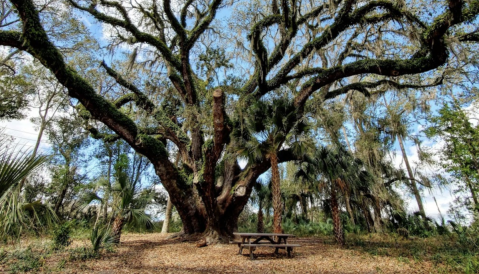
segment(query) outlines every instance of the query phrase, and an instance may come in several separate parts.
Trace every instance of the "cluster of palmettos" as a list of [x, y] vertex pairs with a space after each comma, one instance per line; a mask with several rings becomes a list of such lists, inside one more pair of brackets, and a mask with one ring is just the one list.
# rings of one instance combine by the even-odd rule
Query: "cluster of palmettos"
[[[127, 65], [114, 58], [110, 66], [102, 60], [98, 79], [81, 70], [82, 62], [61, 53], [64, 44], [55, 42], [48, 19], [56, 13], [43, 14], [44, 7], [32, 0], [12, 0], [4, 3], [15, 11], [11, 16], [17, 27], [6, 25], [0, 32], [0, 45], [26, 52], [51, 71], [59, 83], [64, 86], [92, 136], [110, 142], [122, 139], [150, 162], [180, 216], [185, 234], [204, 233], [208, 242], [227, 241], [238, 226], [238, 218], [248, 201], [259, 176], [271, 168], [274, 232], [281, 232], [282, 205], [279, 166], [288, 161], [298, 165], [297, 180], [315, 183], [328, 197], [338, 243], [344, 243], [340, 217], [341, 203], [345, 205], [352, 222], [361, 220], [371, 230], [382, 230], [382, 214], [399, 210], [400, 206], [391, 199], [398, 196], [390, 184], [396, 180], [405, 181], [415, 194], [424, 220], [425, 216], [414, 179], [400, 174], [384, 163], [385, 153], [368, 143], [376, 143], [386, 131], [403, 142], [396, 122], [375, 123], [365, 118], [367, 100], [387, 92], [400, 94], [408, 90], [427, 89], [444, 83], [445, 65], [449, 74], [470, 60], [451, 58], [454, 46], [473, 47], [478, 40], [477, 31], [471, 28], [479, 12], [479, 1], [448, 0], [437, 2], [441, 8], [432, 13], [427, 2], [334, 0], [330, 1], [220, 1], [177, 1], [174, 6], [169, 0], [132, 2], [71, 0], [57, 3], [62, 11], [86, 14], [113, 30], [109, 46], [128, 45], [130, 60]], [[116, 213], [112, 228], [118, 240], [125, 221], [138, 215], [134, 181], [125, 179], [120, 164], [115, 170], [119, 188], [111, 188], [111, 195], [119, 197], [110, 205]], [[353, 125], [359, 132], [355, 149], [344, 149], [340, 144], [348, 135], [338, 138], [344, 120], [332, 121], [327, 104], [339, 99], [350, 100]], [[231, 18], [227, 27], [216, 20], [224, 8]], [[327, 149], [314, 132], [322, 127], [329, 142]], [[241, 169], [238, 159], [246, 159], [246, 166]], [[99, 128], [99, 121], [107, 128]]]

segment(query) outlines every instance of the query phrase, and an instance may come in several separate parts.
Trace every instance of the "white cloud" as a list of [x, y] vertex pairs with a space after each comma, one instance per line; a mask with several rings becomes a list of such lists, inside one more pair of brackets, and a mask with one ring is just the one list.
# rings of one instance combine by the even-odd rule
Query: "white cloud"
[[[0, 121], [0, 128], [4, 128], [4, 134], [15, 138], [11, 145], [16, 145], [21, 148], [24, 148], [29, 150], [33, 150], [38, 136], [38, 130], [34, 124], [29, 119], [36, 116], [36, 109], [31, 109], [27, 115], [29, 117], [21, 120], [4, 121]], [[40, 144], [39, 151], [45, 153], [50, 150], [51, 146], [44, 135]]]

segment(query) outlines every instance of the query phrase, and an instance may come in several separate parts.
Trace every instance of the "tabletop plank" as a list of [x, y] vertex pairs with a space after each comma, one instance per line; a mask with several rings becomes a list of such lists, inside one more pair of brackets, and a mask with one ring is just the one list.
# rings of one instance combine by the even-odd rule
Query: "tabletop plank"
[[234, 232], [233, 234], [238, 236], [245, 237], [260, 237], [264, 236], [269, 237], [275, 236], [282, 237], [295, 237], [295, 235], [294, 234], [290, 234], [272, 233], [250, 233]]

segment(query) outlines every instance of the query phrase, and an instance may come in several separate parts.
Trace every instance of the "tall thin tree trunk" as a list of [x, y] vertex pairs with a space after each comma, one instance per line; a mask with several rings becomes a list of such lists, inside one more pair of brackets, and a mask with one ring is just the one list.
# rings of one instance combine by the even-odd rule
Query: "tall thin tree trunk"
[[68, 187], [71, 181], [70, 179], [71, 177], [70, 165], [70, 161], [66, 161], [68, 162], [65, 165], [66, 173], [64, 174], [64, 178], [61, 191], [58, 199], [55, 205], [54, 210], [55, 214], [57, 215], [59, 214], [59, 210], [61, 206], [66, 195], [66, 193], [68, 189]]
[[172, 198], [168, 197], [167, 205], [165, 214], [165, 218], [163, 222], [161, 233], [164, 234], [168, 233], [170, 220], [171, 218], [173, 205], [172, 204], [171, 199]]
[[345, 242], [341, 221], [340, 216], [339, 205], [337, 200], [337, 196], [336, 189], [334, 182], [332, 182], [331, 189], [331, 206], [333, 222], [333, 228], [335, 237], [337, 244], [341, 245], [341, 246], [345, 244]]
[[282, 204], [280, 184], [280, 177], [278, 165], [278, 161], [277, 156], [275, 152], [270, 155], [272, 174], [272, 190], [273, 208], [274, 212], [273, 221], [273, 229], [274, 233], [282, 233], [282, 229], [281, 225], [282, 219]]
[[264, 222], [262, 205], [262, 201], [260, 201], [257, 215], [258, 220], [257, 223], [257, 233], [264, 233]]
[[[163, 221], [162, 229], [161, 233], [164, 234], [168, 233], [170, 223], [172, 214], [173, 204], [170, 196], [168, 196], [167, 205], [166, 209], [164, 223]], [[176, 156], [175, 162], [175, 166], [178, 167], [179, 162], [180, 158], [180, 153], [178, 152]]]
[[111, 173], [112, 163], [113, 157], [111, 149], [108, 146], [107, 149], [109, 154], [108, 163], [107, 177], [108, 183], [106, 191], [105, 189], [105, 194], [103, 200], [103, 218], [106, 222], [107, 218], [107, 215], [109, 199], [110, 197], [109, 198], [111, 183]]
[[419, 210], [419, 212], [423, 218], [424, 221], [427, 227], [427, 221], [425, 212], [421, 196], [420, 195], [417, 185], [414, 179], [413, 173], [409, 163], [408, 159], [404, 146], [403, 142], [402, 137], [398, 135], [397, 137], [406, 166], [410, 180], [410, 185], [417, 202]]

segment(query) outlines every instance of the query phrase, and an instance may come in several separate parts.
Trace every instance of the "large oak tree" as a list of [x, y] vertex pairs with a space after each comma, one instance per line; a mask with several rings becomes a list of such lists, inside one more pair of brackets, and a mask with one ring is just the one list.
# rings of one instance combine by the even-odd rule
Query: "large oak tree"
[[[463, 1], [459, 0], [433, 1], [434, 9], [429, 2], [414, 1], [314, 0], [248, 1], [196, 0], [158, 1], [69, 0], [65, 2], [76, 13], [87, 14], [111, 30], [116, 38], [112, 43], [129, 44], [135, 58], [140, 49], [150, 52], [141, 59], [162, 63], [148, 75], [131, 77], [116, 69], [114, 64], [101, 63], [103, 71], [127, 92], [121, 96], [98, 91], [97, 82], [90, 81], [67, 62], [59, 50], [62, 45], [56, 42], [46, 30], [40, 7], [34, 0], [9, 0], [17, 14], [9, 15], [18, 28], [8, 25], [0, 30], [0, 45], [26, 51], [53, 72], [60, 83], [68, 89], [68, 95], [83, 107], [82, 117], [102, 122], [115, 134], [106, 134], [90, 127], [93, 136], [111, 139], [121, 138], [150, 160], [182, 219], [184, 233], [189, 234], [206, 231], [209, 240], [226, 239], [236, 229], [238, 216], [247, 202], [257, 178], [271, 167], [271, 156], [249, 158], [244, 169], [238, 165], [238, 145], [245, 140], [257, 137], [254, 132], [247, 132], [242, 122], [253, 113], [248, 109], [260, 100], [271, 103], [278, 96], [290, 101], [292, 107], [285, 116], [295, 115], [298, 121], [303, 119], [311, 107], [354, 90], [367, 95], [393, 88], [418, 87], [434, 83], [415, 83], [401, 76], [432, 73], [449, 61], [451, 45], [463, 44], [468, 46], [478, 41], [479, 35], [473, 26], [479, 11], [479, 0]], [[294, 159], [293, 146], [284, 143], [275, 154], [279, 163]], [[161, 87], [151, 79], [158, 79], [170, 93], [159, 99], [149, 92], [152, 86]], [[169, 145], [180, 154], [180, 164], [176, 167], [174, 157], [169, 157]], [[377, 81], [362, 81], [368, 75], [376, 75]], [[232, 17], [228, 28], [219, 21]], [[294, 130], [294, 122], [282, 131], [287, 132]], [[143, 119], [132, 113], [143, 113]]]

